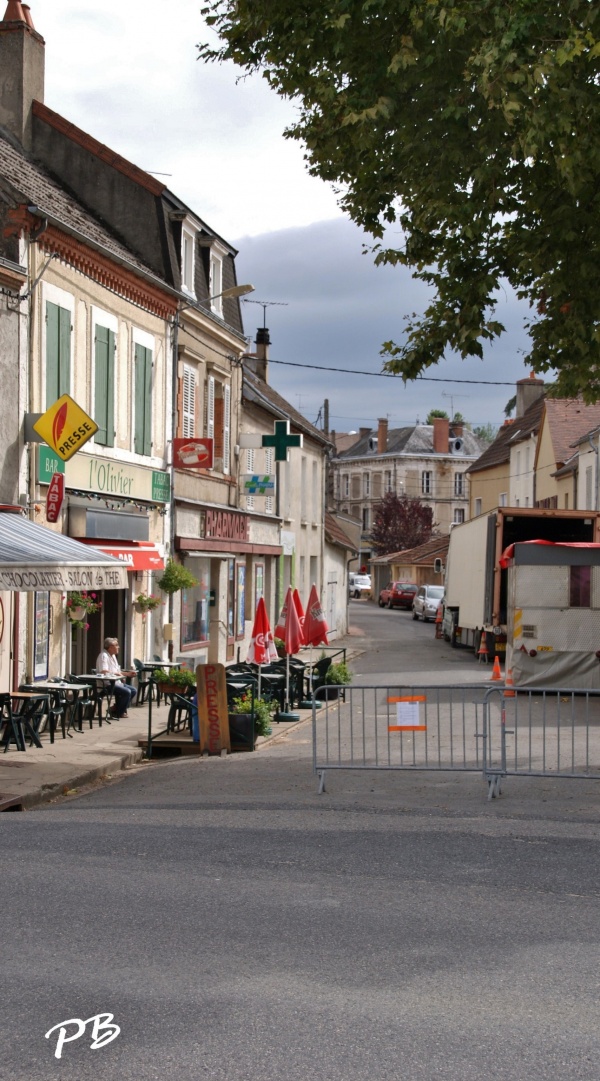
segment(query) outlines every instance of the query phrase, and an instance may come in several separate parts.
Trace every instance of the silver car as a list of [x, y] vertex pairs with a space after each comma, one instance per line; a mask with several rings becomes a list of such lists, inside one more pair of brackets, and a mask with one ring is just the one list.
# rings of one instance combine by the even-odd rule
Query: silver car
[[426, 585], [420, 587], [413, 602], [412, 610], [413, 620], [417, 620], [420, 616], [424, 622], [435, 619], [437, 614], [438, 608], [442, 602], [444, 597], [444, 587], [435, 585]]

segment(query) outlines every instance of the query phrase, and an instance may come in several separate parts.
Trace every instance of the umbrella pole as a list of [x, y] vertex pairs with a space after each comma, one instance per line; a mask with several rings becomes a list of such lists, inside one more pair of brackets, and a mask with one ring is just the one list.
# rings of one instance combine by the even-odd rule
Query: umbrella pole
[[289, 712], [290, 710], [290, 697], [289, 693], [290, 671], [290, 655], [286, 651], [286, 711]]
[[262, 697], [261, 696], [261, 678], [262, 666], [260, 663], [258, 666], [258, 698]]

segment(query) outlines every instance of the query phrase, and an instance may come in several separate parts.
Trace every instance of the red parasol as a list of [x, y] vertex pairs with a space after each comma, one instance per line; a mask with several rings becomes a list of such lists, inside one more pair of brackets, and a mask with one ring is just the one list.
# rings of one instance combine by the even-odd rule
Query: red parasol
[[278, 657], [270, 627], [264, 598], [261, 597], [257, 605], [251, 641], [247, 661], [258, 665], [267, 664]]
[[306, 645], [317, 646], [321, 644], [328, 645], [328, 628], [321, 605], [316, 587], [313, 583], [310, 594], [307, 609], [303, 627], [304, 639]]
[[291, 588], [289, 586], [286, 596], [275, 630], [275, 635], [283, 640], [286, 654], [293, 654], [297, 652], [303, 644], [303, 635]]
[[303, 627], [304, 629], [305, 614], [297, 587], [293, 591], [293, 599], [302, 632], [303, 638], [304, 640], [304, 634]]

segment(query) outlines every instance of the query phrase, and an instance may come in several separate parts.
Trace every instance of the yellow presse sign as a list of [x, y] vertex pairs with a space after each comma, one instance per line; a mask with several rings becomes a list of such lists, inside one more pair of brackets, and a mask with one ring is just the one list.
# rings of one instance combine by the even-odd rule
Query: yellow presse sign
[[65, 394], [54, 403], [37, 421], [33, 426], [35, 430], [63, 461], [68, 461], [98, 430], [98, 426], [93, 419], [88, 416], [69, 395]]

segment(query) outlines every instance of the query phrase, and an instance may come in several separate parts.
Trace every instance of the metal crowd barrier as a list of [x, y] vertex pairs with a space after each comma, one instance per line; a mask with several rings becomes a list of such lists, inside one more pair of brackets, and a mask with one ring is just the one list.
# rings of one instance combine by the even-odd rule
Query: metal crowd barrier
[[503, 686], [476, 685], [339, 687], [319, 711], [313, 706], [313, 766], [318, 777], [320, 793], [324, 791], [327, 770], [382, 770], [479, 772], [488, 785], [488, 800], [501, 794], [502, 779], [509, 776], [600, 778], [600, 692], [557, 689], [506, 691]]

